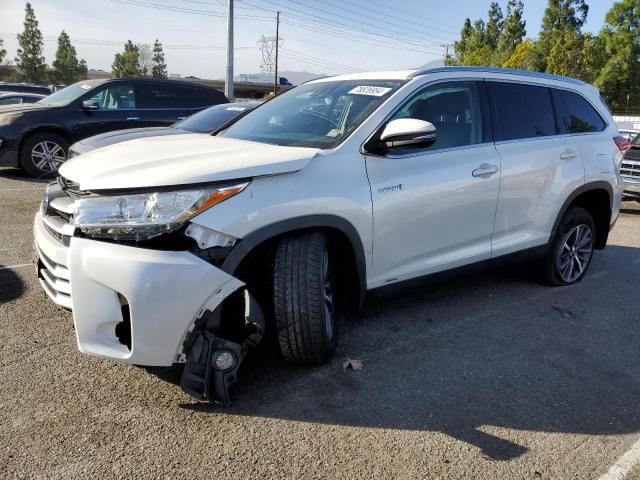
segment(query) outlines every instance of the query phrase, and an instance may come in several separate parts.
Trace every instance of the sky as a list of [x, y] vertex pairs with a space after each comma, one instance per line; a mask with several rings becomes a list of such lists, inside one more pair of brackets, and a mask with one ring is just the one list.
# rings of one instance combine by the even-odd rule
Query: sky
[[[357, 71], [408, 69], [418, 67], [443, 56], [446, 44], [451, 44], [457, 39], [465, 18], [485, 18], [490, 0], [235, 0], [234, 74], [259, 72], [262, 59], [257, 42], [262, 35], [275, 36], [275, 10], [281, 10], [280, 36], [283, 40], [279, 65], [279, 70], [300, 71], [328, 74], [351, 73]], [[58, 34], [64, 29], [70, 36], [80, 58], [86, 59], [89, 68], [110, 71], [115, 53], [123, 50], [123, 45], [129, 38], [135, 43], [152, 43], [157, 37], [165, 46], [165, 57], [169, 73], [207, 78], [223, 78], [226, 64], [226, 0], [31, 0], [45, 40], [44, 54], [48, 65], [54, 61]], [[16, 34], [23, 30], [25, 1], [20, 0], [0, 0], [0, 34], [9, 59], [14, 59], [17, 47]], [[523, 0], [528, 36], [535, 37], [538, 33], [547, 0]], [[583, 31], [599, 32], [606, 13], [611, 7], [614, 0], [587, 0], [591, 9]], [[498, 0], [505, 11], [507, 0]]]

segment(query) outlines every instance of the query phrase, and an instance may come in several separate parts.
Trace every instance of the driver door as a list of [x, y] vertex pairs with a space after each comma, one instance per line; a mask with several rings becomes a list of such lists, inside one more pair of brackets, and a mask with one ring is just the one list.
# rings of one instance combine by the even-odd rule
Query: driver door
[[143, 126], [140, 109], [137, 108], [135, 90], [132, 84], [118, 82], [109, 84], [84, 100], [93, 100], [98, 108], [94, 109], [82, 109], [76, 131], [76, 138], [81, 139], [111, 131], [139, 127]]
[[500, 161], [491, 138], [490, 123], [483, 83], [474, 81], [449, 81], [429, 85], [414, 95], [387, 122], [400, 118], [414, 118], [431, 122], [436, 128], [437, 141], [430, 146], [407, 146], [390, 148], [382, 155], [366, 154], [366, 165], [372, 193], [374, 225], [373, 239], [373, 286], [378, 286], [491, 258], [491, 242], [500, 185]]

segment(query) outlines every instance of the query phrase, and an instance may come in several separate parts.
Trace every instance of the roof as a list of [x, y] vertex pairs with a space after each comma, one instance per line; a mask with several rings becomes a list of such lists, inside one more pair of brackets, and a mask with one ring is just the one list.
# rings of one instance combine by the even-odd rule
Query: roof
[[325, 81], [360, 80], [408, 80], [420, 76], [432, 74], [465, 72], [505, 74], [532, 77], [565, 82], [580, 85], [586, 85], [583, 81], [569, 77], [525, 70], [499, 68], [491, 67], [469, 66], [448, 66], [417, 70], [384, 71], [376, 72], [365, 72], [353, 74], [335, 76], [312, 80], [305, 83], [317, 83]]
[[499, 68], [491, 67], [461, 66], [449, 66], [447, 67], [443, 67], [433, 68], [416, 71], [412, 74], [410, 78], [431, 74], [451, 72], [463, 72], [486, 73], [506, 74], [533, 77], [551, 80], [566, 82], [575, 84], [584, 85], [585, 82], [573, 78], [545, 73], [525, 70]]
[[366, 72], [321, 78], [312, 80], [305, 83], [320, 83], [326, 81], [361, 80], [405, 80], [410, 79], [415, 70], [404, 70], [400, 71], [390, 71]]

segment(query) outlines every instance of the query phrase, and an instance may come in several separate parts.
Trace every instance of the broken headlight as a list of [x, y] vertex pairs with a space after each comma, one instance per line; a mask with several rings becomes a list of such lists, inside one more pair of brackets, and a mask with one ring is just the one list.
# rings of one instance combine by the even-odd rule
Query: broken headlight
[[119, 240], [147, 240], [157, 236], [180, 228], [186, 221], [207, 209], [239, 193], [247, 186], [248, 182], [191, 190], [172, 191], [116, 196], [95, 196], [79, 198], [74, 201], [72, 224], [89, 237], [108, 238]]

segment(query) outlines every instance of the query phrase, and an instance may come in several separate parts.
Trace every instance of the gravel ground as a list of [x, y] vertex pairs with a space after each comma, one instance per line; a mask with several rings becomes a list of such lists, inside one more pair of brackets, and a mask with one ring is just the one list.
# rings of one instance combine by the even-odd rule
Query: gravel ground
[[[23, 177], [13, 169], [0, 169], [0, 337], [0, 478], [328, 478], [484, 478], [532, 479], [599, 478], [640, 436], [640, 343], [638, 282], [640, 278], [640, 205], [627, 202], [606, 250], [596, 253], [589, 276], [577, 286], [555, 289], [538, 286], [527, 277], [526, 268], [494, 269], [430, 279], [371, 295], [362, 316], [344, 321], [336, 359], [322, 368], [298, 369], [286, 366], [266, 347], [247, 362], [231, 408], [221, 409], [197, 403], [179, 389], [176, 369], [143, 369], [84, 356], [77, 352], [71, 315], [46, 300], [29, 265], [32, 245], [31, 223], [45, 185]], [[344, 371], [340, 365], [347, 356], [364, 362], [363, 371]], [[640, 478], [637, 467], [627, 478]]]

